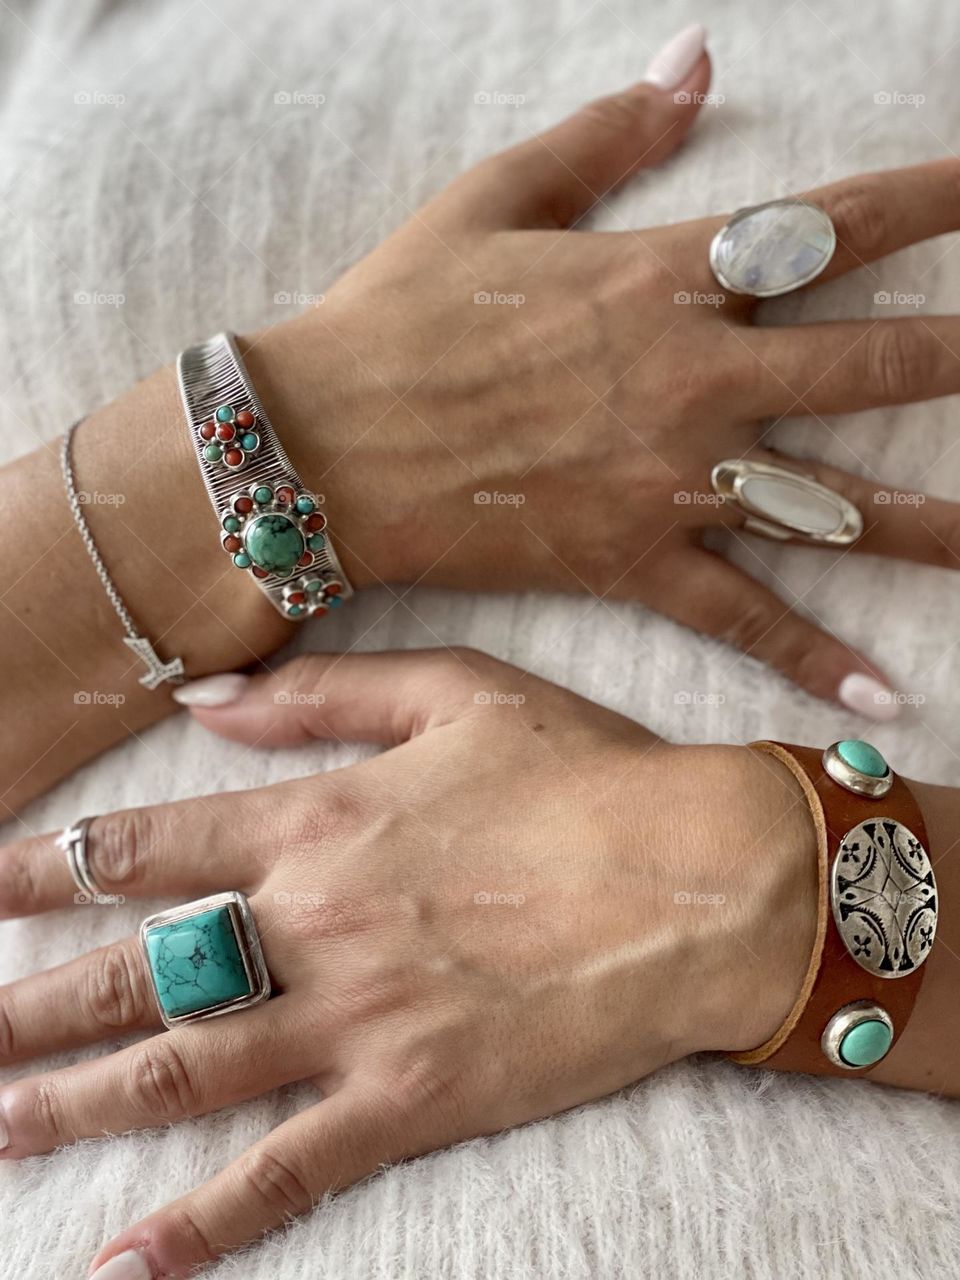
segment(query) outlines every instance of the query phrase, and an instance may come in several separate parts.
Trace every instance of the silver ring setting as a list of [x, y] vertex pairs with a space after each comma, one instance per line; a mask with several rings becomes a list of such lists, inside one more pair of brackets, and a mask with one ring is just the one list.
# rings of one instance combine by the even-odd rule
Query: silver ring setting
[[819, 276], [830, 262], [836, 247], [836, 232], [829, 215], [820, 207], [795, 198], [787, 198], [739, 209], [714, 236], [709, 249], [710, 267], [719, 284], [728, 291], [758, 298], [774, 297], [799, 289]]
[[254, 917], [245, 894], [230, 890], [146, 918], [141, 925], [139, 934], [161, 1019], [168, 1028], [250, 1008], [271, 997], [272, 988]]
[[815, 544], [844, 547], [853, 544], [863, 533], [863, 518], [858, 508], [841, 494], [818, 482], [805, 473], [769, 463], [741, 458], [722, 460], [711, 471], [711, 483], [714, 493], [726, 502], [738, 505], [744, 516], [744, 526], [748, 531], [776, 540], [797, 539]]
[[75, 884], [80, 892], [95, 902], [108, 896], [98, 884], [90, 868], [87, 851], [88, 830], [94, 819], [88, 817], [81, 820], [72, 826], [66, 827], [56, 841], [57, 847], [64, 852], [67, 864]]

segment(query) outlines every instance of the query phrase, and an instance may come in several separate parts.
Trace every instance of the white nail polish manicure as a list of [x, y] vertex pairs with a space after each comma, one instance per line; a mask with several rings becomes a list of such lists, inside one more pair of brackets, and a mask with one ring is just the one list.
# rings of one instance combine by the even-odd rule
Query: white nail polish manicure
[[841, 681], [838, 691], [838, 698], [841, 703], [860, 714], [876, 721], [890, 721], [897, 717], [900, 709], [893, 691], [872, 676], [857, 672], [849, 674]]
[[702, 55], [705, 49], [706, 31], [700, 23], [694, 23], [681, 30], [659, 50], [650, 63], [644, 77], [644, 81], [666, 90], [673, 89], [684, 81]]
[[151, 1280], [151, 1269], [142, 1254], [136, 1251], [129, 1250], [110, 1259], [93, 1273], [89, 1280]]
[[219, 707], [234, 702], [240, 698], [248, 685], [249, 677], [240, 673], [224, 673], [191, 681], [174, 689], [172, 698], [181, 705], [193, 707]]

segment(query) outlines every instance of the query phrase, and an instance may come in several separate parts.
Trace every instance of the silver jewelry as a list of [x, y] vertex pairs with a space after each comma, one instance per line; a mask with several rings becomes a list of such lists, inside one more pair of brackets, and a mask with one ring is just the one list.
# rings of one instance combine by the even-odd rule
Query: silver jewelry
[[307, 490], [282, 448], [244, 366], [233, 335], [222, 333], [179, 354], [177, 375], [187, 423], [204, 483], [220, 524], [221, 544], [237, 568], [251, 574], [276, 609], [288, 619], [300, 621], [327, 613], [353, 594], [331, 542], [325, 516], [319, 509], [322, 499]]
[[81, 538], [107, 596], [127, 633], [124, 642], [147, 667], [147, 674], [140, 677], [139, 683], [152, 691], [162, 683], [181, 684], [185, 677], [183, 661], [178, 657], [166, 663], [158, 657], [150, 641], [141, 636], [101, 557], [83, 512], [81, 500], [76, 488], [72, 462], [72, 441], [79, 422], [75, 422], [63, 437], [61, 448], [61, 469], [69, 506]]
[[722, 287], [734, 293], [764, 298], [785, 294], [806, 285], [822, 273], [833, 255], [836, 244], [835, 228], [828, 214], [817, 206], [795, 198], [786, 198], [744, 208], [736, 212], [714, 236], [709, 249], [709, 260], [712, 272]]
[[246, 896], [238, 891], [229, 891], [147, 917], [141, 925], [139, 933], [160, 1015], [168, 1028], [249, 1008], [269, 998], [272, 988], [256, 925]]
[[841, 494], [819, 483], [804, 473], [769, 463], [744, 459], [726, 459], [716, 464], [710, 474], [713, 491], [726, 502], [737, 504], [744, 514], [744, 529], [777, 540], [800, 539], [811, 543], [848, 547], [862, 535], [863, 520], [859, 509]]
[[859, 1000], [844, 1006], [831, 1017], [821, 1037], [821, 1047], [826, 1057], [835, 1065], [852, 1070], [874, 1065], [887, 1053], [894, 1039], [894, 1024], [887, 1011], [880, 1005], [868, 1000]]
[[72, 826], [68, 826], [57, 839], [56, 844], [65, 854], [68, 867], [78, 889], [94, 900], [106, 896], [105, 892], [98, 884], [90, 868], [87, 853], [87, 843], [88, 831], [93, 819], [85, 818]]
[[866, 971], [880, 978], [896, 979], [918, 968], [929, 957], [936, 930], [938, 911], [936, 881], [927, 851], [914, 833], [894, 818], [879, 816], [860, 823], [845, 833], [834, 860], [830, 888], [831, 905], [836, 926], [849, 955]]

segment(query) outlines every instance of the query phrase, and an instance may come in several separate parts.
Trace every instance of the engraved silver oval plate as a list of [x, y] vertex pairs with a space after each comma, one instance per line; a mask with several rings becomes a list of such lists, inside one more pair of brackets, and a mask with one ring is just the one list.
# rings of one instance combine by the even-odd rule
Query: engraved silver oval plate
[[823, 209], [800, 200], [787, 198], [742, 209], [735, 213], [713, 238], [709, 252], [710, 267], [719, 283], [732, 292], [763, 298], [781, 295], [801, 287], [819, 276], [832, 258], [836, 245], [836, 233], [831, 219]]
[[834, 860], [831, 881], [831, 904], [835, 923], [849, 955], [863, 968], [877, 977], [896, 978], [912, 972], [928, 958], [935, 937], [938, 908], [936, 882], [927, 851], [912, 831], [894, 819], [882, 816], [865, 820], [846, 833]]
[[846, 546], [857, 540], [863, 532], [863, 521], [860, 511], [842, 495], [800, 472], [758, 461], [743, 458], [723, 460], [715, 465], [711, 473], [711, 483], [715, 493], [727, 501], [736, 503], [745, 514], [745, 527], [750, 531], [779, 540], [799, 538], [813, 543]]

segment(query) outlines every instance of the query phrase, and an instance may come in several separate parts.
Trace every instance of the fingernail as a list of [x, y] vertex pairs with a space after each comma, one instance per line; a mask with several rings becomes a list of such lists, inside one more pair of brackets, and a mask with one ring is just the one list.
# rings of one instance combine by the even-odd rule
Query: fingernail
[[240, 698], [248, 685], [249, 677], [240, 673], [223, 673], [189, 682], [174, 689], [173, 698], [179, 704], [190, 707], [219, 707], [234, 702]]
[[899, 706], [892, 690], [874, 677], [858, 672], [849, 674], [842, 680], [838, 690], [839, 701], [849, 708], [862, 715], [877, 721], [891, 721], [899, 715]]
[[704, 52], [706, 36], [705, 28], [698, 22], [684, 28], [665, 44], [652, 59], [643, 78], [645, 82], [666, 90], [675, 88], [685, 80]]
[[151, 1280], [151, 1270], [144, 1256], [138, 1251], [128, 1250], [110, 1259], [93, 1273], [90, 1280]]

